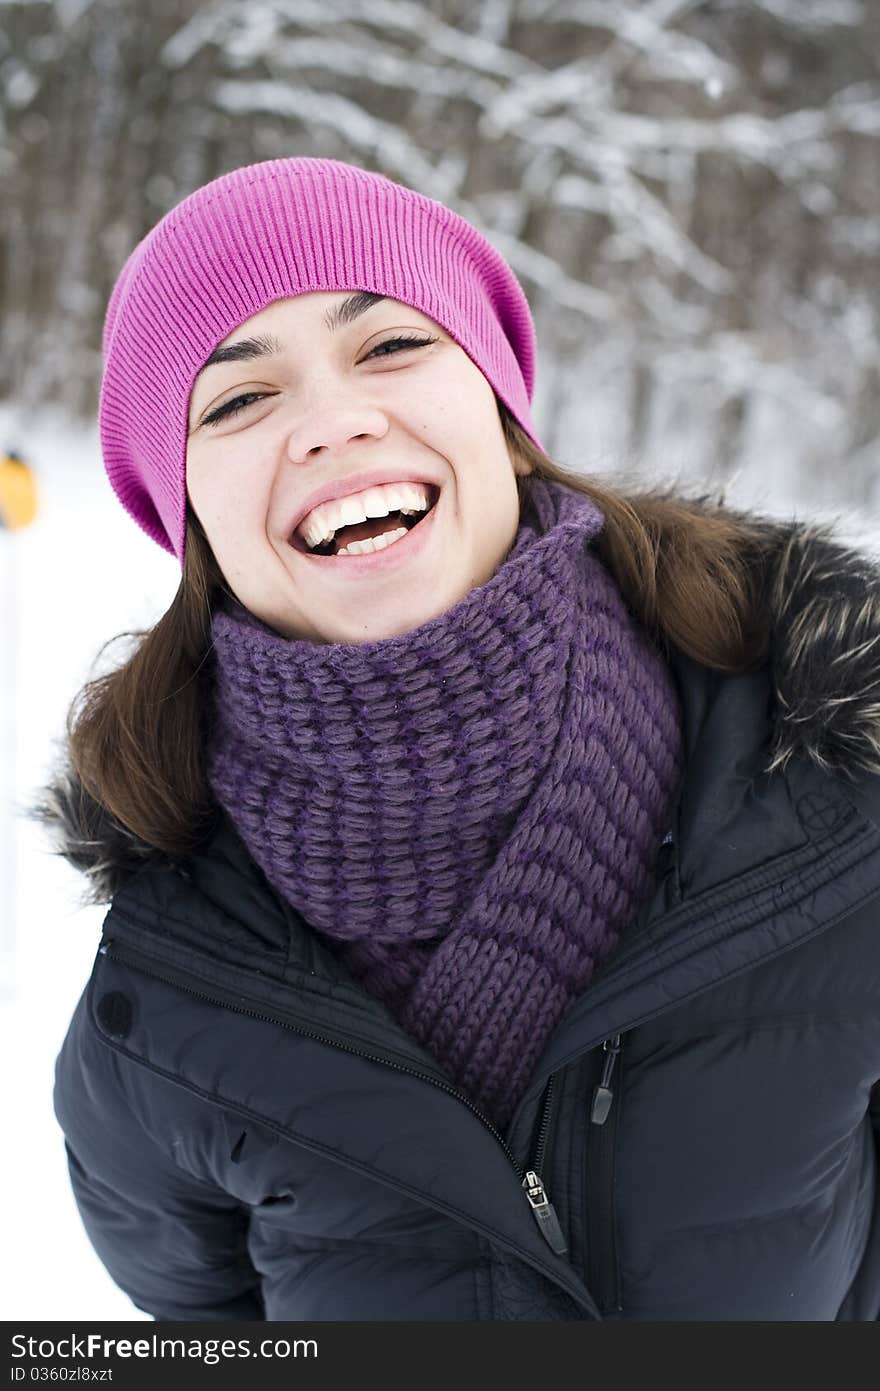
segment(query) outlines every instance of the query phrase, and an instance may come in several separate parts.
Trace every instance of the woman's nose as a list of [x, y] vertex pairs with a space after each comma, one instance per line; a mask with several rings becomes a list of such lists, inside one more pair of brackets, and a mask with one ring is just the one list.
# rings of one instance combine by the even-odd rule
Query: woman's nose
[[342, 450], [354, 440], [382, 439], [388, 428], [387, 416], [378, 408], [364, 405], [347, 407], [325, 403], [312, 409], [306, 417], [300, 417], [288, 436], [287, 453], [293, 463], [304, 462], [322, 450], [333, 453]]

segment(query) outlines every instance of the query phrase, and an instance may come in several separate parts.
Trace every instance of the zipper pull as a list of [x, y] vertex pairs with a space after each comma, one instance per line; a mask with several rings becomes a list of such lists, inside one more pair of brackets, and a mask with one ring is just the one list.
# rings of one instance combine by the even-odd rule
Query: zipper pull
[[620, 1035], [618, 1034], [611, 1040], [605, 1040], [603, 1045], [606, 1055], [601, 1081], [594, 1090], [590, 1117], [591, 1123], [599, 1125], [604, 1124], [610, 1111], [613, 1099], [613, 1092], [609, 1084], [616, 1059], [620, 1049]]
[[669, 830], [662, 840], [659, 849], [656, 862], [656, 872], [658, 880], [662, 880], [668, 871], [675, 851], [675, 842], [673, 832]]
[[527, 1171], [522, 1183], [534, 1217], [541, 1232], [553, 1251], [560, 1255], [567, 1253], [567, 1245], [555, 1210], [546, 1194], [540, 1177], [533, 1171]]

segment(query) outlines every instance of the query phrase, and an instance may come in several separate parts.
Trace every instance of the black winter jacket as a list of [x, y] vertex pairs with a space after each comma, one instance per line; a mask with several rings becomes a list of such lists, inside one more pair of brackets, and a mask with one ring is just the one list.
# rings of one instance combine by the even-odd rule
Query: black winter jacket
[[105, 1267], [139, 1307], [162, 1319], [425, 1320], [878, 1320], [880, 1312], [880, 581], [869, 563], [815, 529], [766, 524], [774, 643], [771, 663], [757, 674], [725, 677], [672, 654], [685, 715], [686, 778], [655, 894], [552, 1036], [507, 1134], [499, 1134], [267, 884], [227, 822], [201, 851], [180, 864], [164, 860], [109, 820], [83, 822], [81, 788], [65, 773], [55, 779], [45, 820], [54, 820], [64, 854], [91, 876], [96, 898], [112, 898], [95, 964], [58, 1060], [55, 1102], [82, 1220]]

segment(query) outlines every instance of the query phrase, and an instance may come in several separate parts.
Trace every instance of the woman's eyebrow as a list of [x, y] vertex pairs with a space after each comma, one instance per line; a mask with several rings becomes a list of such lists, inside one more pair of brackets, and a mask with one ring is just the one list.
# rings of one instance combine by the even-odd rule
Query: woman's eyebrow
[[283, 347], [279, 340], [271, 336], [242, 339], [235, 343], [216, 349], [199, 370], [197, 377], [209, 367], [213, 365], [234, 362], [248, 361], [253, 359], [280, 355], [283, 351]]
[[[272, 336], [262, 336], [254, 338], [248, 338], [214, 350], [196, 375], [196, 379], [210, 366], [224, 363], [248, 361], [263, 357], [277, 356], [283, 352], [283, 346], [278, 339]], [[324, 322], [330, 333], [348, 325], [386, 297], [370, 292], [356, 292], [324, 314]]]
[[348, 325], [386, 297], [372, 292], [357, 292], [327, 312], [324, 316], [324, 322], [330, 332], [334, 332], [339, 328]]

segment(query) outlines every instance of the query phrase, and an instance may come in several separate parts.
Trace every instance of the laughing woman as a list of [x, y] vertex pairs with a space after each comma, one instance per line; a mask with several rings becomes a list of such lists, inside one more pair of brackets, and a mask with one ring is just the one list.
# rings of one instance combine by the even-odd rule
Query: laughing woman
[[183, 569], [174, 603], [118, 669], [88, 684], [70, 711], [65, 757], [34, 809], [107, 911], [93, 971], [58, 1058], [55, 1101], [82, 1221], [102, 1262], [138, 1307], [161, 1319], [374, 1320], [876, 1320], [880, 1314], [880, 578], [868, 561], [820, 528], [775, 522], [662, 490], [626, 494], [564, 470], [543, 452], [529, 411], [536, 363], [532, 317], [515, 275], [487, 240], [448, 208], [381, 176], [334, 161], [292, 158], [239, 169], [199, 189], [165, 216], [124, 264], [106, 314], [100, 422], [104, 464], [121, 505]]

